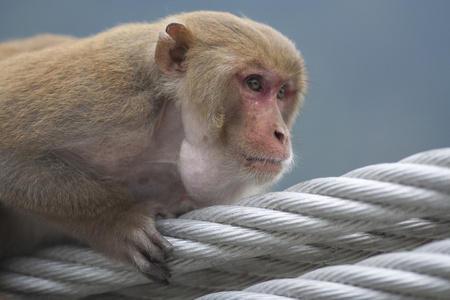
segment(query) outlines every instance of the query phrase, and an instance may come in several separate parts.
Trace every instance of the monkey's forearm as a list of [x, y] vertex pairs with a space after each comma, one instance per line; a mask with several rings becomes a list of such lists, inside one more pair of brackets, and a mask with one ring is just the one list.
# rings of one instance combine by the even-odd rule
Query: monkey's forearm
[[[166, 218], [171, 216], [164, 207], [151, 201], [137, 202], [122, 188], [118, 185], [113, 183], [94, 179], [88, 172], [84, 172], [60, 158], [53, 156], [44, 156], [25, 159], [22, 155], [21, 159], [5, 150], [0, 150], [0, 169], [2, 170], [0, 178], [0, 198], [4, 206], [34, 214], [50, 221], [61, 229], [82, 240], [87, 242], [94, 248], [105, 253], [111, 257], [133, 264], [143, 273], [151, 279], [157, 281], [165, 281], [170, 275], [169, 271], [153, 263], [164, 261], [164, 254], [173, 250], [172, 245], [163, 238], [155, 229], [155, 219], [158, 214]], [[5, 250], [0, 246], [0, 255], [13, 251], [7, 245]], [[150, 255], [151, 259], [145, 256]]]
[[0, 150], [0, 194], [1, 199], [4, 205], [13, 207], [38, 214], [45, 218], [61, 219], [66, 222], [71, 219], [94, 217], [109, 209], [119, 205], [123, 206], [134, 202], [130, 195], [115, 183], [93, 179], [91, 174], [73, 166], [63, 159], [48, 154], [29, 158], [11, 153], [7, 150]]

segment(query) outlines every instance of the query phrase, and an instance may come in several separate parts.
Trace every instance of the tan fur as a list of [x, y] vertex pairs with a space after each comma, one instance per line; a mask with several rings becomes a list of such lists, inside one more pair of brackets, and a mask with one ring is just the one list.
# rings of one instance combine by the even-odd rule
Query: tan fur
[[[179, 212], [186, 199], [203, 201], [201, 205], [208, 205], [226, 195], [230, 201], [266, 186], [276, 176], [246, 167], [241, 152], [271, 160], [288, 157], [290, 149], [289, 133], [306, 89], [306, 77], [303, 62], [293, 43], [269, 26], [225, 13], [196, 12], [172, 16], [151, 24], [133, 24], [123, 25], [91, 37], [77, 40], [69, 37], [49, 36], [0, 44], [0, 99], [0, 257], [20, 253], [42, 244], [63, 231], [114, 258], [129, 262], [151, 279], [163, 282], [171, 275], [159, 264], [173, 247], [157, 233], [154, 225], [156, 216], [169, 217]], [[236, 78], [252, 69], [266, 71], [275, 79], [289, 83], [294, 94], [286, 106], [275, 105], [253, 110], [245, 100], [242, 85]], [[211, 167], [211, 174], [195, 171], [197, 159], [203, 160], [202, 151], [212, 145], [205, 155], [218, 164]], [[182, 152], [191, 147], [201, 147], [192, 162], [188, 158], [191, 152]], [[39, 235], [29, 227], [41, 222], [46, 224]], [[164, 181], [164, 197], [157, 193], [159, 181]], [[30, 215], [34, 216], [30, 224], [20, 221]], [[134, 191], [136, 186], [145, 190]]]
[[75, 38], [68, 36], [60, 35], [44, 34], [29, 38], [18, 40], [0, 43], [0, 60], [2, 60], [15, 55], [23, 53], [36, 51], [53, 46], [60, 45], [67, 42], [74, 41]]

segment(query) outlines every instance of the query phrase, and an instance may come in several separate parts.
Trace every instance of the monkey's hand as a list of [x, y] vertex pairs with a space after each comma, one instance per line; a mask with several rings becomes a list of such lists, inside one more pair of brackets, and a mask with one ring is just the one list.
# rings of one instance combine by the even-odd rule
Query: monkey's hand
[[103, 219], [101, 226], [101, 230], [89, 238], [89, 244], [93, 247], [113, 258], [130, 263], [134, 266], [149, 279], [155, 282], [163, 284], [168, 284], [167, 279], [171, 277], [170, 272], [162, 265], [167, 254], [173, 251], [173, 246], [165, 239], [161, 235], [155, 228], [155, 221], [157, 217], [170, 218], [175, 217], [165, 207], [157, 203], [150, 201], [137, 203], [122, 211], [117, 211], [110, 217]]

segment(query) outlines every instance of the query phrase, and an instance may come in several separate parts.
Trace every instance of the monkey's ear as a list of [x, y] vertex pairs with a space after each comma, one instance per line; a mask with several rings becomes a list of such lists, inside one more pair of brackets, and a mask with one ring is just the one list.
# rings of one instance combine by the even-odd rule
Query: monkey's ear
[[186, 54], [189, 48], [194, 43], [194, 37], [192, 33], [185, 25], [177, 23], [171, 23], [166, 27], [166, 31], [160, 33], [157, 43], [155, 53], [155, 60], [158, 67], [165, 74], [172, 77], [181, 77], [186, 70]]

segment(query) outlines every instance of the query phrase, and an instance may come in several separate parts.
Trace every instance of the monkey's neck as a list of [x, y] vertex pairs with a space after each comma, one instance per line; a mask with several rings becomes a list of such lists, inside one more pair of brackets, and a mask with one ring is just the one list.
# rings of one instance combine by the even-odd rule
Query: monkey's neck
[[231, 178], [224, 166], [225, 165], [223, 151], [215, 150], [210, 147], [198, 147], [190, 143], [185, 139], [181, 145], [179, 161], [179, 171], [184, 186], [187, 192], [192, 198], [195, 204], [202, 206], [221, 204], [230, 204], [243, 197], [256, 193], [256, 189], [246, 181]]
[[256, 192], [253, 185], [247, 181], [243, 181], [238, 178], [233, 178], [230, 174], [227, 166], [229, 159], [224, 153], [221, 144], [217, 138], [201, 120], [197, 116], [190, 108], [182, 105], [181, 110], [183, 127], [185, 134], [183, 141], [180, 148], [178, 167], [182, 182], [187, 192], [193, 199], [195, 203], [201, 206], [217, 204], [229, 204], [234, 202], [242, 197]]

